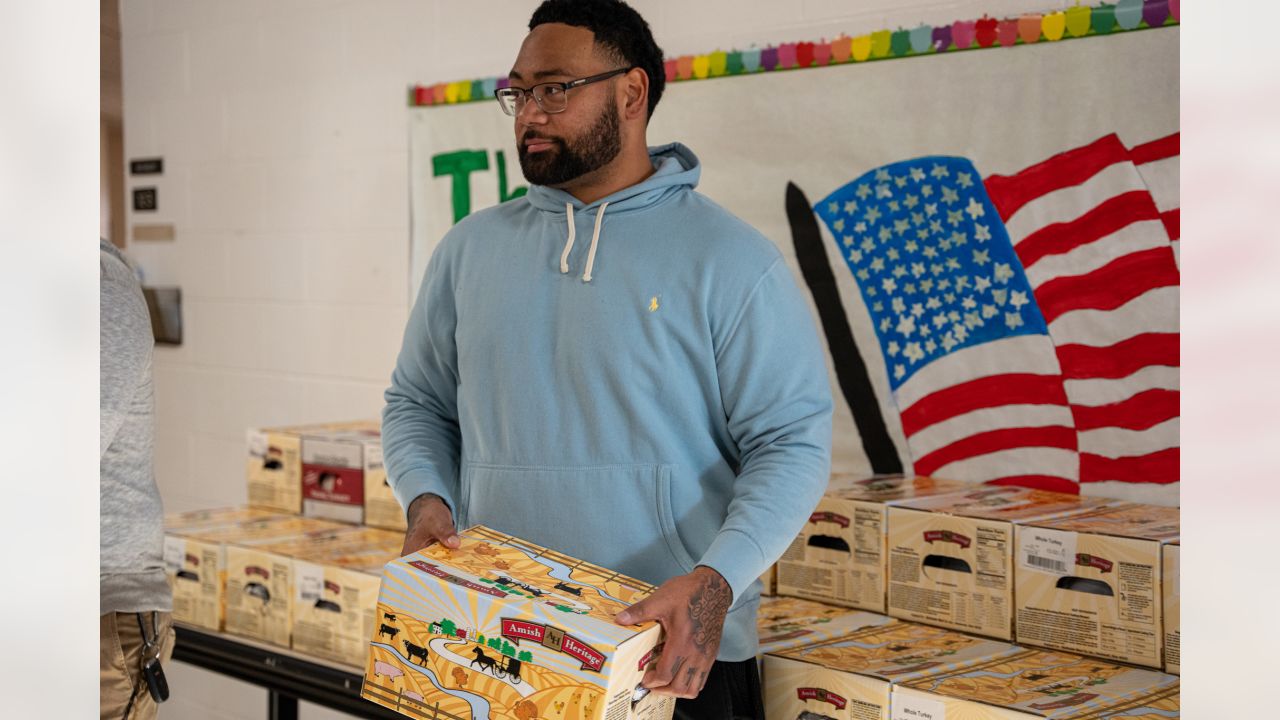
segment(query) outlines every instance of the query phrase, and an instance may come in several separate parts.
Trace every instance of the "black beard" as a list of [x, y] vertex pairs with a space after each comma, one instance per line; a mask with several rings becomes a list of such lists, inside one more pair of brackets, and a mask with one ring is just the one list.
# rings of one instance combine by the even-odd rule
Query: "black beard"
[[[552, 140], [557, 148], [532, 154], [527, 151], [523, 138], [518, 147], [519, 159], [523, 174], [528, 181], [533, 184], [553, 187], [562, 185], [605, 166], [616, 158], [621, 150], [620, 121], [617, 108], [610, 105], [577, 143], [570, 145], [561, 140]], [[533, 133], [532, 137], [542, 137]]]

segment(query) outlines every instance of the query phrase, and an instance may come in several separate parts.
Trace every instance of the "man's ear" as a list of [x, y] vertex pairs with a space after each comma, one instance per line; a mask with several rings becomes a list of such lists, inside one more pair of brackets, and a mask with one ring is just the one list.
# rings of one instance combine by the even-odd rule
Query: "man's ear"
[[621, 78], [625, 100], [623, 118], [629, 120], [638, 118], [643, 120], [647, 117], [648, 107], [648, 98], [649, 82], [647, 74], [641, 68], [633, 68]]

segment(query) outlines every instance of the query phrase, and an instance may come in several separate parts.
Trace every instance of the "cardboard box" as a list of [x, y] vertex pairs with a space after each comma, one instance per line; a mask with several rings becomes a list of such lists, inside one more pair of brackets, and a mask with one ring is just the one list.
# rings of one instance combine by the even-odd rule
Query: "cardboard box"
[[401, 506], [390, 487], [383, 459], [382, 443], [369, 441], [365, 444], [364, 465], [364, 521], [366, 525], [404, 533], [407, 529], [406, 509]]
[[1111, 663], [1107, 661], [1056, 651], [1023, 649], [1014, 655], [995, 659], [957, 671], [920, 679], [905, 680], [894, 688], [892, 720], [1024, 720], [1040, 718], [1062, 720], [1084, 717], [1111, 717], [1098, 711], [1171, 687], [1178, 682], [1175, 676]]
[[1004, 640], [1013, 639], [1013, 576], [1014, 524], [1084, 512], [1107, 504], [1104, 500], [1006, 486], [981, 486], [966, 491], [902, 501], [888, 508], [888, 615], [980, 634]]
[[301, 492], [300, 437], [288, 428], [277, 429], [250, 429], [247, 433], [248, 455], [246, 465], [249, 502], [255, 506], [298, 515], [301, 511]]
[[1129, 700], [1100, 708], [1095, 711], [1073, 717], [1072, 720], [1175, 720], [1180, 717], [1180, 683], [1143, 694]]
[[269, 562], [273, 565], [292, 558], [292, 579], [291, 646], [297, 651], [347, 664], [358, 668], [363, 667], [369, 638], [373, 635], [381, 572], [386, 563], [398, 557], [403, 543], [403, 534], [379, 529], [350, 527], [334, 531], [308, 534], [262, 545], [258, 549], [271, 555]]
[[223, 525], [280, 516], [279, 512], [248, 506], [235, 506], [212, 509], [208, 509], [166, 514], [164, 518], [164, 528], [178, 530], [184, 529], [188, 530], [216, 525]]
[[247, 433], [248, 454], [246, 468], [250, 506], [299, 515], [303, 511], [302, 460], [302, 435], [312, 432], [377, 429], [377, 421], [352, 421], [257, 429], [250, 429]]
[[776, 597], [762, 599], [757, 615], [757, 626], [759, 642], [759, 656], [835, 638], [868, 627], [885, 625], [897, 621], [884, 615], [829, 605], [798, 598]]
[[647, 584], [478, 525], [462, 532], [462, 548], [454, 550], [435, 545], [386, 565], [379, 602], [378, 629], [370, 641], [362, 697], [412, 717], [431, 717], [424, 713], [437, 707], [441, 717], [582, 720], [667, 720], [674, 712], [674, 698], [645, 691], [639, 684], [647, 666], [658, 658], [661, 627], [653, 622], [627, 628], [612, 622], [616, 613], [654, 591]]
[[[375, 474], [385, 480], [385, 470], [383, 466], [380, 432], [375, 426], [306, 431], [301, 438], [302, 490], [303, 515], [359, 524], [364, 522], [366, 476], [366, 467], [371, 464], [376, 466]], [[368, 462], [376, 457], [376, 463]]]
[[837, 639], [766, 655], [764, 675], [766, 718], [792, 720], [889, 720], [892, 684], [955, 670], [998, 657], [1007, 657], [1017, 652], [1017, 648], [1007, 643], [978, 638], [930, 626], [897, 621], [885, 626], [868, 628]]
[[885, 476], [868, 478], [833, 474], [827, 491], [801, 531], [778, 561], [778, 594], [798, 597], [885, 613], [887, 544], [886, 531], [887, 503], [957, 491], [970, 487], [968, 483], [919, 477]]
[[226, 560], [223, 542], [227, 539], [241, 536], [248, 528], [289, 517], [254, 508], [224, 508], [166, 515], [163, 554], [166, 571], [173, 597], [173, 618], [178, 621], [215, 631], [224, 629], [225, 613]]
[[1164, 636], [1164, 667], [1166, 673], [1180, 674], [1180, 541], [1175, 541], [1164, 546], [1163, 555], [1162, 581]]
[[293, 568], [291, 559], [261, 549], [263, 545], [343, 530], [350, 526], [318, 519], [290, 516], [244, 524], [235, 530], [218, 537], [224, 548], [226, 574], [224, 627], [227, 632], [264, 641], [289, 648], [293, 589], [292, 580]]
[[1015, 574], [1017, 636], [1020, 643], [1091, 655], [1162, 669], [1162, 545], [1179, 535], [1179, 508], [1134, 504], [1126, 504], [1081, 515], [1027, 523], [1017, 528], [1018, 553]]

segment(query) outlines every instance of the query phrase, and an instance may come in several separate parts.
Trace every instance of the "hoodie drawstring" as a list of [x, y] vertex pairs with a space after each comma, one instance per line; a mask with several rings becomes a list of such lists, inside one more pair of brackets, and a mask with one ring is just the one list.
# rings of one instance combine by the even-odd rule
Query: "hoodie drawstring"
[[602, 221], [605, 210], [609, 203], [605, 201], [600, 207], [597, 213], [592, 240], [590, 247], [585, 271], [583, 277], [583, 282], [590, 282], [592, 277], [591, 273], [593, 269], [602, 225]]
[[[598, 248], [603, 216], [609, 203], [604, 201], [598, 209], [595, 222], [591, 244], [589, 250], [585, 271], [582, 277], [584, 282], [590, 282], [592, 278], [592, 272]], [[574, 245], [576, 233], [572, 203], [566, 203], [566, 215], [568, 226], [568, 236], [561, 257], [560, 268], [562, 275], [569, 272], [568, 259]]]
[[574, 243], [575, 237], [575, 225], [572, 205], [566, 202], [566, 217], [568, 225], [568, 234], [566, 244], [563, 250], [560, 265], [560, 270], [562, 274], [568, 273], [568, 259]]

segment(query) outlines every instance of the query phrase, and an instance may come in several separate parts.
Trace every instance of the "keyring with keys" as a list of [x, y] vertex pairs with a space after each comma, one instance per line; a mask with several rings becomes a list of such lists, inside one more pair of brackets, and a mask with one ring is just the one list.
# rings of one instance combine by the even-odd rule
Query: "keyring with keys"
[[151, 620], [151, 635], [149, 640], [143, 617], [144, 613], [137, 613], [136, 616], [143, 643], [141, 655], [141, 671], [146, 682], [149, 694], [156, 703], [161, 703], [169, 698], [169, 690], [160, 659], [162, 651], [158, 628], [158, 612], [150, 612]]

